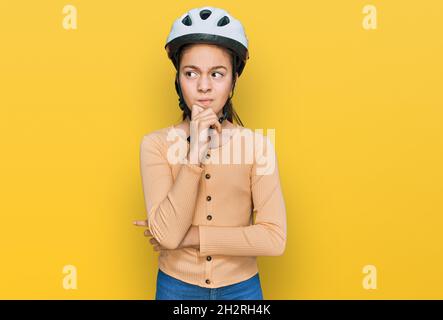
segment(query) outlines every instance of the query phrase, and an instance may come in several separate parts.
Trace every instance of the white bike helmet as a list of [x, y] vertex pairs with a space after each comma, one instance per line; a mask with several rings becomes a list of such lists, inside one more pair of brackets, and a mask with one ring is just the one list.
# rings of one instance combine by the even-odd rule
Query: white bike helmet
[[[175, 87], [179, 97], [179, 106], [191, 119], [191, 110], [186, 104], [183, 97], [178, 79], [179, 75], [179, 57], [182, 46], [194, 43], [203, 43], [220, 45], [230, 50], [234, 56], [233, 63], [233, 75], [237, 72], [240, 77], [249, 56], [248, 47], [248, 41], [241, 22], [233, 17], [225, 10], [218, 8], [206, 6], [206, 7], [192, 9], [175, 20], [166, 41], [165, 49], [168, 55], [177, 71], [175, 82]], [[233, 96], [231, 95], [223, 108], [223, 116], [219, 119], [219, 123], [228, 118], [227, 106]], [[235, 86], [235, 81], [233, 87]]]
[[176, 68], [178, 63], [176, 55], [182, 45], [193, 43], [207, 43], [220, 45], [232, 50], [237, 56], [237, 71], [240, 76], [249, 57], [248, 50], [248, 41], [241, 22], [233, 17], [226, 11], [219, 8], [207, 7], [193, 9], [179, 17], [173, 24], [165, 45], [168, 56], [172, 61]]

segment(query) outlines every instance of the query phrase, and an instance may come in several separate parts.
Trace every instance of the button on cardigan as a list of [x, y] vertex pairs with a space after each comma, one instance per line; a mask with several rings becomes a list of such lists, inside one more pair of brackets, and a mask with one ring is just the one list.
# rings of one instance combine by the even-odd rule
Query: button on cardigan
[[[140, 149], [140, 165], [148, 225], [153, 237], [167, 250], [160, 250], [158, 264], [159, 269], [171, 276], [188, 283], [208, 288], [215, 288], [232, 284], [248, 279], [258, 272], [257, 256], [278, 256], [284, 254], [287, 229], [285, 204], [281, 187], [277, 159], [274, 147], [269, 137], [236, 124], [233, 133], [219, 147], [209, 149], [201, 165], [186, 162], [186, 154], [189, 147], [184, 131], [171, 126], [154, 131], [143, 136]], [[200, 248], [178, 248], [191, 225], [199, 226]], [[170, 155], [180, 155], [175, 158]]]

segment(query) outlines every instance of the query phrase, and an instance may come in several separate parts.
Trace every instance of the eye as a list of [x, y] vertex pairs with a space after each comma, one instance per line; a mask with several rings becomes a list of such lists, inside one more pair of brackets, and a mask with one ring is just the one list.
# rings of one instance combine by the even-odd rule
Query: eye
[[189, 74], [194, 73], [196, 72], [190, 71], [186, 71], [185, 74], [187, 76], [189, 76]]
[[224, 76], [224, 74], [220, 72], [213, 72], [213, 74], [217, 74], [217, 73], [221, 75], [222, 76], [218, 77], [219, 78]]

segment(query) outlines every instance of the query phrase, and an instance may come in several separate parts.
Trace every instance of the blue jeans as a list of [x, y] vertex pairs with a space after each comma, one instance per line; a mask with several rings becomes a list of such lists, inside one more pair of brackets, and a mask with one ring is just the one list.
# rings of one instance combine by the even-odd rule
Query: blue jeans
[[171, 276], [158, 269], [156, 291], [156, 300], [263, 300], [262, 290], [258, 273], [246, 280], [233, 284], [216, 288], [207, 288], [185, 282], [182, 281]]

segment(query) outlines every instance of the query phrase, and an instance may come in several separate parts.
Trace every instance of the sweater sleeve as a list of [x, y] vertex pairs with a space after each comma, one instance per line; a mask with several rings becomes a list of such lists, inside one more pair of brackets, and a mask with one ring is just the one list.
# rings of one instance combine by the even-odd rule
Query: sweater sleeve
[[283, 254], [286, 246], [286, 230], [287, 226], [286, 219], [286, 210], [279, 177], [278, 163], [274, 148], [268, 137], [266, 137], [263, 155], [270, 155], [270, 168], [261, 168], [257, 162], [265, 162], [264, 159], [269, 157], [262, 156], [260, 161], [254, 161], [251, 174], [251, 190], [253, 202], [253, 210], [256, 214], [255, 223], [248, 226], [230, 227], [232, 226], [213, 226], [199, 225], [200, 246], [199, 255], [206, 255], [254, 256], [278, 256]]
[[173, 179], [171, 168], [166, 155], [167, 152], [158, 137], [154, 134], [144, 135], [141, 143], [140, 154], [140, 160], [142, 181], [145, 204], [147, 215], [148, 227], [154, 238], [158, 241], [160, 245], [168, 249], [176, 249], [184, 238], [192, 222], [201, 174], [203, 170], [200, 166], [193, 164], [180, 164], [180, 169], [174, 182]]

